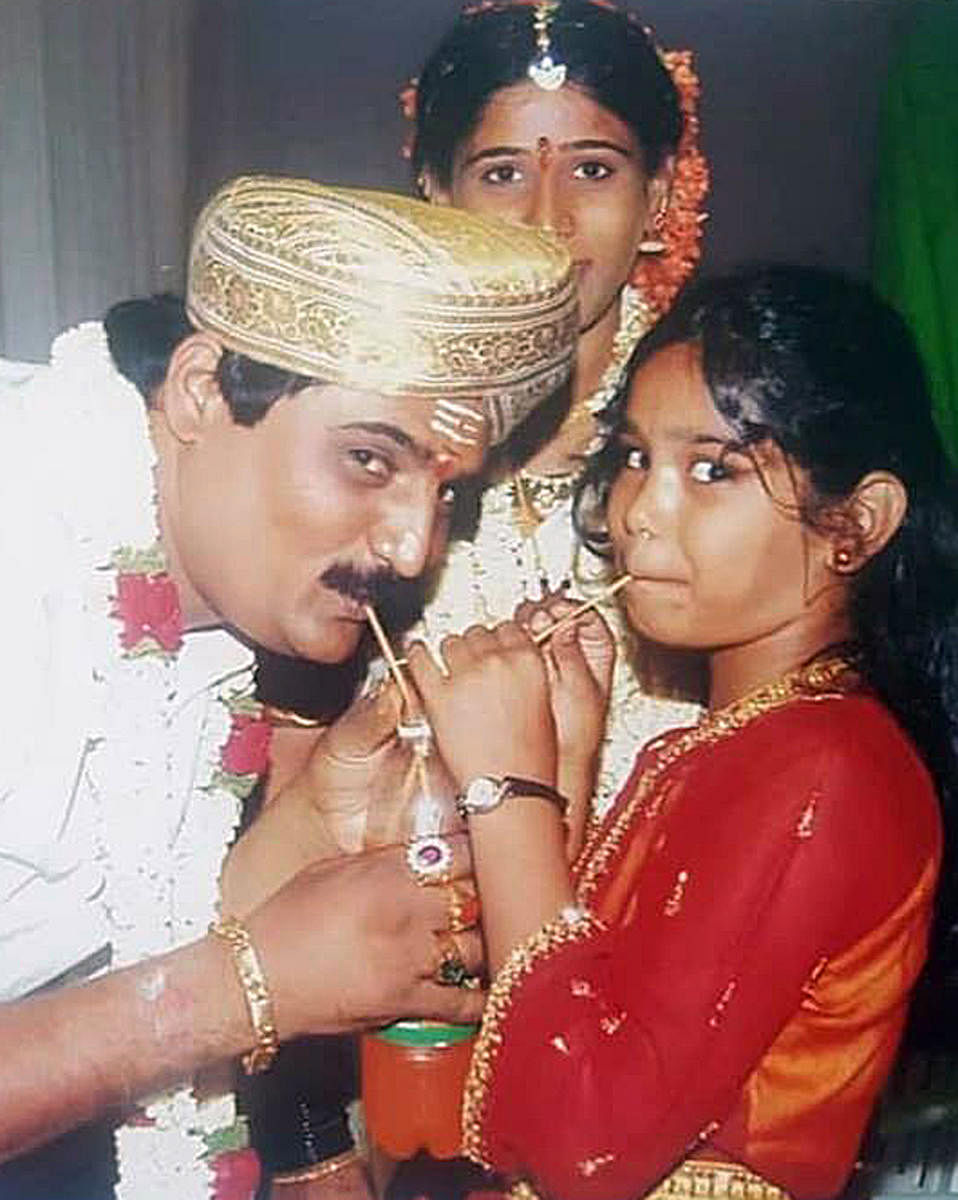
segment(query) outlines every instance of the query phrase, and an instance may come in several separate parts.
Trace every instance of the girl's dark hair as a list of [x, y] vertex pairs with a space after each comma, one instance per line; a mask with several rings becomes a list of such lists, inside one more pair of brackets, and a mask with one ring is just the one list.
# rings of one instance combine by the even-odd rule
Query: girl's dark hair
[[[476, 126], [488, 101], [498, 90], [528, 80], [528, 66], [538, 56], [532, 4], [493, 4], [461, 15], [430, 56], [420, 74], [417, 87], [415, 140], [411, 152], [415, 179], [427, 168], [442, 187], [450, 186], [455, 150]], [[580, 88], [630, 127], [643, 151], [645, 172], [652, 176], [678, 145], [683, 126], [678, 92], [651, 39], [634, 14], [587, 0], [559, 0], [548, 26], [552, 58], [566, 66], [566, 81]]]
[[[104, 316], [104, 326], [111, 355], [118, 370], [137, 387], [149, 408], [156, 390], [165, 378], [171, 356], [177, 344], [194, 331], [181, 298], [167, 292], [147, 298], [127, 300], [113, 305]], [[255, 425], [281, 396], [294, 394], [318, 381], [226, 350], [222, 355], [216, 369], [217, 381], [235, 422], [247, 426]]]
[[[611, 436], [583, 477], [577, 503], [577, 521], [582, 535], [599, 551], [608, 545], [602, 517], [605, 499], [622, 462], [615, 434], [623, 422], [631, 378], [659, 349], [689, 343], [698, 349], [703, 376], [716, 408], [745, 446], [772, 441], [808, 476], [813, 493], [796, 516], [814, 527], [827, 519], [829, 506], [846, 498], [869, 471], [884, 470], [896, 475], [908, 492], [908, 510], [902, 525], [884, 549], [854, 577], [852, 619], [860, 670], [915, 740], [936, 780], [947, 820], [956, 836], [958, 721], [958, 483], [932, 418], [932, 405], [914, 343], [901, 317], [866, 285], [823, 270], [783, 266], [752, 268], [725, 278], [694, 284], [636, 347], [622, 388], [605, 415]], [[949, 910], [955, 886], [945, 883]]]

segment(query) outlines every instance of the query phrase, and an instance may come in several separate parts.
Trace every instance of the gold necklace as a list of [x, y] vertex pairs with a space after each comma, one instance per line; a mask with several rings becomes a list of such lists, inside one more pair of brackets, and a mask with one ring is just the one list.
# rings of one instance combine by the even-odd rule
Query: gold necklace
[[515, 473], [510, 483], [516, 526], [523, 539], [532, 537], [545, 519], [572, 495], [576, 483], [578, 472], [567, 472], [560, 474], [544, 476], [531, 476], [520, 470]]
[[[622, 293], [618, 328], [613, 339], [610, 359], [596, 388], [572, 404], [563, 423], [563, 429], [587, 416], [591, 420], [612, 400], [621, 384], [628, 361], [637, 342], [651, 324], [651, 311], [634, 288], [626, 286]], [[579, 471], [579, 467], [565, 472], [547, 475], [536, 475], [522, 469], [516, 471], [511, 481], [517, 528], [523, 538], [534, 537], [535, 532], [554, 509], [572, 494]], [[585, 453], [591, 453], [595, 447], [590, 443]]]
[[[703, 717], [700, 723], [683, 733], [671, 738], [667, 736], [657, 757], [639, 776], [632, 795], [609, 827], [597, 822], [592, 827], [575, 866], [578, 881], [576, 889], [578, 902], [582, 903], [594, 892], [600, 876], [619, 847], [636, 817], [641, 814], [649, 818], [657, 814], [661, 802], [654, 803], [653, 793], [665, 772], [681, 758], [697, 747], [717, 742], [737, 732], [757, 717], [781, 707], [798, 698], [821, 700], [833, 698], [858, 686], [859, 678], [848, 658], [839, 654], [811, 662]], [[648, 749], [657, 748], [654, 741]]]

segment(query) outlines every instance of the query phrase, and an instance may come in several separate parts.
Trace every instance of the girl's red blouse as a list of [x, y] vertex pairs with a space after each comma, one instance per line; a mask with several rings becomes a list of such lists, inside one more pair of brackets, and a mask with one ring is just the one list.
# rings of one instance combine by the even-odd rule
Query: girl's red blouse
[[937, 799], [930, 777], [909, 740], [885, 708], [870, 695], [831, 691], [792, 700], [675, 755], [677, 732], [646, 748], [614, 808], [575, 866], [579, 890], [597, 921], [557, 925], [515, 950], [495, 983], [467, 1089], [464, 1138], [469, 1154], [561, 1200], [615, 1200], [643, 1194], [690, 1155], [740, 1163], [799, 1198], [837, 1194], [852, 1169], [865, 1123], [894, 1057], [911, 988], [924, 960], [942, 840]]

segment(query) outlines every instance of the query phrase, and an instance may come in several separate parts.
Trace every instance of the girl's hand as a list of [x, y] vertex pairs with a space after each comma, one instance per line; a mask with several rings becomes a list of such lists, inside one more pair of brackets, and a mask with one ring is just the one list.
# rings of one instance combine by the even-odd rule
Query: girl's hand
[[[546, 665], [552, 711], [556, 727], [560, 759], [571, 761], [594, 759], [602, 740], [608, 709], [615, 655], [615, 642], [609, 627], [597, 611], [591, 610], [538, 645]], [[580, 605], [564, 597], [552, 596], [539, 603], [524, 602], [517, 610], [514, 618], [534, 635], [540, 634], [573, 612]]]
[[516, 775], [555, 786], [557, 757], [555, 724], [550, 703], [545, 661], [527, 632], [514, 622], [506, 622], [491, 630], [480, 626], [471, 627], [464, 635], [445, 638], [440, 648], [443, 666], [438, 665], [423, 644], [413, 645], [408, 653], [409, 668], [437, 740], [442, 757], [460, 788], [478, 775]]
[[[567, 852], [571, 861], [580, 849], [589, 814], [599, 763], [599, 753], [605, 730], [615, 657], [614, 639], [604, 619], [593, 609], [561, 629], [540, 644], [549, 682], [551, 708], [557, 731], [558, 752], [557, 787], [570, 803], [567, 812]], [[579, 605], [563, 597], [553, 596], [538, 604], [525, 603], [517, 610], [516, 618], [534, 634], [547, 629], [576, 609]]]

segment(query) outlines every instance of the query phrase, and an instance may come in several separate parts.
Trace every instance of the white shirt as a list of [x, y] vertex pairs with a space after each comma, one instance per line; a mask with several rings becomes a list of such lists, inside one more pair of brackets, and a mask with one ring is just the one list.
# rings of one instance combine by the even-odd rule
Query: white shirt
[[0, 756], [0, 999], [11, 999], [50, 979], [109, 942], [120, 964], [201, 936], [214, 909], [220, 859], [238, 815], [238, 801], [209, 783], [230, 718], [221, 700], [226, 688], [248, 681], [249, 652], [222, 630], [189, 634], [174, 661], [124, 659], [119, 642], [120, 622], [110, 611], [117, 578], [109, 559], [121, 545], [147, 550], [157, 538], [153, 496], [153, 457], [142, 397], [113, 367], [101, 326], [89, 323], [56, 339], [48, 366], [0, 365], [0, 612], [4, 637]]

